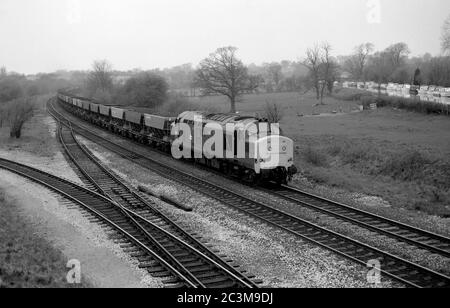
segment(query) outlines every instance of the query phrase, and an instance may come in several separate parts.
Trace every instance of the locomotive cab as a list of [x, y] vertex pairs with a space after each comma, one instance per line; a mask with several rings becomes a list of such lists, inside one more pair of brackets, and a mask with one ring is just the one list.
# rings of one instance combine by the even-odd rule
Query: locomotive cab
[[267, 180], [276, 182], [280, 184], [286, 184], [297, 171], [294, 165], [294, 150], [293, 141], [289, 138], [278, 135], [271, 135], [259, 139], [256, 144], [258, 151], [258, 157], [255, 161], [255, 170], [259, 171], [260, 176], [262, 180]]

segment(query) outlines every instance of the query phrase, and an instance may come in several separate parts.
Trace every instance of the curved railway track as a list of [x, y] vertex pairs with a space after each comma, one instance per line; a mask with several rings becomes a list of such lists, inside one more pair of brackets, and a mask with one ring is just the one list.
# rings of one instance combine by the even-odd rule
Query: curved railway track
[[[393, 220], [362, 210], [301, 191], [300, 189], [285, 185], [278, 187], [274, 185], [268, 187], [257, 187], [255, 188], [267, 193], [283, 199], [287, 201], [307, 208], [320, 214], [323, 214], [338, 220], [347, 222], [371, 231], [428, 251], [442, 256], [448, 258], [450, 257], [450, 238]], [[222, 176], [226, 176], [210, 169], [206, 170]], [[248, 183], [242, 182], [243, 185], [249, 185]], [[163, 153], [156, 150], [159, 153]]]
[[123, 207], [107, 197], [68, 181], [34, 168], [0, 158], [0, 167], [29, 179], [46, 187], [81, 206], [102, 222], [113, 228], [118, 233], [115, 238], [122, 242], [121, 246], [134, 257], [139, 260], [141, 268], [145, 268], [151, 274], [156, 277], [174, 277], [165, 282], [178, 287], [205, 288], [220, 288], [241, 287], [250, 288], [256, 286], [246, 277], [229, 271], [229, 266], [222, 265], [198, 250], [194, 246], [183, 241], [158, 225], [156, 216], [150, 216], [147, 212], [143, 214]]
[[[68, 156], [79, 169], [89, 183], [95, 186], [99, 193], [107, 197], [128, 211], [132, 216], [158, 244], [157, 252], [186, 269], [187, 274], [203, 287], [257, 287], [251, 280], [219, 257], [207, 247], [186, 232], [174, 222], [158, 210], [135, 191], [102, 165], [92, 154], [77, 141], [69, 124], [67, 128], [60, 125], [60, 140]], [[230, 281], [229, 276], [234, 276], [234, 280]]]
[[[381, 272], [387, 276], [414, 287], [450, 287], [450, 278], [442, 274], [416, 264], [332, 231], [269, 206], [250, 199], [224, 188], [205, 181], [194, 176], [177, 170], [111, 142], [99, 136], [85, 128], [74, 124], [78, 133], [117, 154], [157, 173], [200, 192], [252, 217], [263, 221], [275, 227], [288, 232], [347, 258], [364, 266], [370, 261], [377, 260], [382, 264]], [[64, 116], [55, 110], [50, 103], [50, 111], [55, 118], [67, 120]]]

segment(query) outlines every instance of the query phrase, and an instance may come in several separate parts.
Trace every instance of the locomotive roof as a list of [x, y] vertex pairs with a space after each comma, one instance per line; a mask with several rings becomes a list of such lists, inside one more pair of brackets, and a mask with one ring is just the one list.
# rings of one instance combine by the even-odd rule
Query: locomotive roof
[[246, 120], [250, 120], [257, 121], [257, 119], [253, 116], [244, 116], [239, 114], [225, 113], [213, 113], [194, 111], [188, 111], [183, 113], [178, 117], [183, 118], [191, 119], [196, 115], [200, 115], [202, 116], [204, 120], [219, 122], [223, 124], [231, 122], [238, 122]]

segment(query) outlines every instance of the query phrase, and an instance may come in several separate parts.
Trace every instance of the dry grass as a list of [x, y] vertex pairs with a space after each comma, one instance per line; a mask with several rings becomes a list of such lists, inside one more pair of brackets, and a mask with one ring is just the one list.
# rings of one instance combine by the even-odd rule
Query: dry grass
[[[317, 114], [318, 113], [329, 113], [337, 111], [349, 112], [358, 108], [358, 104], [355, 102], [344, 101], [329, 97], [324, 98], [324, 105], [317, 105], [318, 101], [312, 92], [304, 94], [293, 92], [286, 92], [282, 93], [274, 93], [256, 94], [244, 95], [237, 104], [237, 110], [245, 115], [247, 113], [252, 114], [257, 113], [261, 115], [265, 114], [267, 102], [277, 105], [284, 115], [282, 123], [283, 123], [288, 114], [297, 116]], [[226, 97], [220, 96], [210, 96], [206, 97], [201, 97], [189, 98], [190, 102], [194, 103], [202, 109], [209, 108], [213, 108], [220, 112], [228, 112], [230, 108], [230, 104]]]
[[303, 157], [303, 158], [306, 162], [315, 166], [322, 167], [327, 167], [329, 166], [327, 154], [320, 150], [309, 146], [301, 153]]
[[396, 206], [404, 207], [413, 210], [419, 210], [430, 214], [448, 217], [450, 213], [448, 206], [450, 199], [450, 161], [443, 157], [435, 156], [413, 149], [395, 149], [389, 148], [381, 149], [367, 141], [366, 142], [344, 141], [340, 143], [328, 144], [321, 142], [318, 146], [317, 139], [315, 146], [308, 146], [301, 154], [298, 161], [304, 172], [310, 179], [318, 183], [346, 189], [353, 192], [362, 192], [367, 194], [380, 196]]
[[[35, 235], [33, 230], [29, 223], [25, 221], [18, 215], [16, 206], [10, 201], [6, 199], [4, 193], [0, 190], [0, 288], [37, 288], [48, 287], [52, 288], [67, 287], [72, 286], [67, 284], [66, 279], [67, 272], [66, 265], [67, 261], [64, 256], [47, 241]], [[89, 285], [84, 281], [80, 286], [84, 287]]]

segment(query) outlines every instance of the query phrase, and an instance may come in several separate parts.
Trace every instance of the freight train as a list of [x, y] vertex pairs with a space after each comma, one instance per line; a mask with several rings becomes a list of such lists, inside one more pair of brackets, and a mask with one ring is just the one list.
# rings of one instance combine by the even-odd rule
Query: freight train
[[[263, 182], [274, 182], [278, 184], [286, 184], [292, 180], [292, 176], [297, 173], [297, 169], [294, 165], [294, 144], [292, 140], [279, 134], [276, 130], [272, 131], [266, 120], [250, 116], [242, 116], [238, 114], [222, 114], [191, 111], [186, 111], [176, 117], [164, 117], [111, 106], [103, 105], [91, 100], [66, 93], [60, 92], [58, 96], [59, 101], [64, 109], [78, 117], [114, 133], [171, 154], [175, 158], [174, 149], [190, 154], [178, 158], [193, 160], [197, 163], [210, 167], [231, 176], [237, 177], [247, 182], [257, 184]], [[217, 155], [204, 152], [205, 138], [199, 143], [194, 142], [195, 138], [191, 136], [188, 141], [178, 145], [181, 133], [176, 130], [182, 123], [194, 130], [197, 119], [201, 119], [201, 123], [197, 123], [203, 128], [210, 124], [223, 128], [223, 155]], [[244, 156], [238, 155], [239, 144], [245, 145]], [[257, 129], [266, 122], [268, 130], [263, 132]], [[251, 132], [250, 127], [257, 127], [256, 131]], [[230, 124], [233, 130], [229, 130]]]

